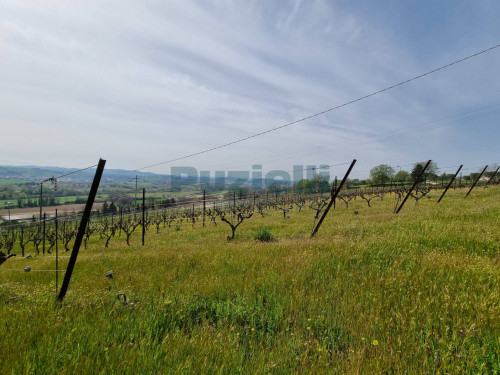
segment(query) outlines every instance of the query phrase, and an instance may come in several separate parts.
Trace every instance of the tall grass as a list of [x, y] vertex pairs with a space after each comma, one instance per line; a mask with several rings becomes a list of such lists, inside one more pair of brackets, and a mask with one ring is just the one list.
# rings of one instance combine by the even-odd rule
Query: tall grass
[[[29, 265], [34, 269], [54, 269], [54, 258], [9, 259], [0, 269], [0, 373], [28, 374], [73, 373], [91, 374], [188, 373], [468, 373], [500, 374], [500, 188], [479, 189], [466, 200], [462, 191], [450, 192], [438, 206], [435, 197], [415, 205], [410, 200], [400, 215], [392, 214], [393, 198], [387, 197], [367, 208], [365, 202], [353, 201], [349, 209], [339, 206], [326, 219], [316, 238], [309, 239], [313, 218], [313, 211], [291, 211], [285, 221], [279, 211], [262, 218], [256, 214], [239, 228], [234, 241], [226, 242], [229, 227], [221, 226], [182, 225], [179, 230], [165, 228], [158, 234], [148, 230], [145, 247], [141, 247], [139, 234], [131, 239], [132, 247], [127, 247], [123, 238], [111, 240], [108, 250], [96, 235], [87, 249], [81, 251], [66, 300], [60, 308], [54, 305], [55, 289], [53, 272], [11, 272]], [[131, 304], [123, 305], [116, 300], [116, 293], [105, 273], [112, 268], [118, 288], [126, 293]], [[273, 243], [254, 240], [256, 231], [266, 225], [276, 239]]]

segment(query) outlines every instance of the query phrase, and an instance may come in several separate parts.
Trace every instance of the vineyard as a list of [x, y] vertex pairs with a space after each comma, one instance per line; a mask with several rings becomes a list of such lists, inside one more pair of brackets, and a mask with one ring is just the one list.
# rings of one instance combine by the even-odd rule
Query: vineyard
[[[466, 197], [470, 188], [454, 184], [438, 205], [444, 187], [437, 184], [420, 184], [409, 194], [410, 186], [339, 190], [334, 203], [330, 193], [317, 194], [279, 193], [207, 195], [199, 194], [175, 205], [158, 203], [111, 215], [92, 215], [85, 231], [83, 245], [64, 305], [55, 305], [57, 274], [63, 275], [79, 224], [79, 217], [52, 218], [3, 228], [0, 234], [1, 251], [13, 255], [0, 266], [1, 342], [4, 349], [0, 364], [4, 373], [249, 373], [331, 372], [378, 373], [500, 373], [500, 282], [499, 259], [500, 190], [497, 185], [479, 185]], [[333, 205], [316, 236], [310, 237], [329, 204]], [[394, 214], [407, 195], [409, 199], [399, 214]]]
[[[157, 233], [166, 228], [180, 229], [184, 226], [196, 227], [210, 225], [216, 226], [220, 223], [228, 226], [231, 231], [228, 239], [234, 239], [236, 229], [242, 222], [255, 214], [265, 217], [271, 211], [280, 211], [283, 219], [289, 218], [289, 214], [295, 211], [300, 213], [304, 208], [311, 211], [311, 227], [315, 224], [331, 199], [331, 194], [313, 194], [281, 193], [271, 194], [267, 193], [244, 194], [229, 193], [222, 196], [199, 194], [183, 200], [178, 204], [150, 201], [152, 207], [148, 207], [145, 199], [139, 209], [129, 209], [108, 215], [98, 214], [91, 219], [85, 229], [84, 241], [85, 247], [92, 237], [96, 236], [103, 242], [103, 246], [107, 248], [111, 240], [123, 240], [130, 247], [130, 239], [135, 232], [141, 229], [145, 233], [153, 230]], [[65, 251], [70, 251], [72, 242], [77, 234], [80, 216], [75, 215], [61, 218], [56, 217], [9, 226], [0, 229], [0, 250], [5, 249], [6, 253], [18, 252], [24, 257], [28, 250], [37, 255], [51, 254], [59, 242]], [[394, 186], [344, 190], [339, 192], [334, 203], [341, 205], [348, 209], [353, 201], [362, 201], [369, 209], [374, 201], [388, 199], [393, 201], [395, 213], [398, 206], [406, 195], [416, 204], [424, 197], [430, 198], [430, 193], [433, 189], [442, 193], [443, 185], [435, 184], [419, 184], [413, 191], [410, 186]], [[466, 189], [466, 185], [454, 184], [451, 190]]]

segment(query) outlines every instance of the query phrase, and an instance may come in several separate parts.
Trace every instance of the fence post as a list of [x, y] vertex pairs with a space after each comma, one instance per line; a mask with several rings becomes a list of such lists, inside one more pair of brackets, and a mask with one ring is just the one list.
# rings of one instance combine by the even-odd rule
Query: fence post
[[206, 206], [206, 192], [207, 191], [203, 190], [203, 227], [205, 227], [205, 222]]
[[429, 160], [424, 167], [420, 174], [416, 179], [414, 183], [410, 189], [408, 193], [405, 197], [403, 201], [395, 213], [398, 214], [404, 205], [411, 194], [413, 190], [420, 181], [421, 178], [424, 174], [431, 162], [431, 160]]
[[456, 178], [458, 174], [463, 166], [464, 165], [460, 165], [460, 166], [455, 174], [448, 184], [444, 191], [438, 200], [437, 203], [439, 203], [442, 199], [452, 184]]
[[332, 184], [331, 197], [330, 201], [316, 227], [311, 234], [311, 238], [315, 236], [321, 225], [324, 219], [328, 213], [336, 199], [338, 194], [341, 190], [346, 181], [356, 162], [356, 159], [354, 159], [340, 184], [338, 188], [337, 187], [336, 189], [334, 184]]
[[45, 245], [46, 235], [46, 214], [44, 211], [43, 216], [43, 229], [42, 238], [43, 244], [42, 251], [44, 255], [45, 253], [45, 249], [46, 249]]
[[58, 211], [56, 208], [55, 215], [55, 243], [56, 259], [56, 263], [55, 267], [56, 271], [55, 280], [56, 294], [57, 296], [58, 286]]
[[62, 302], [66, 294], [71, 278], [74, 267], [75, 266], [78, 254], [88, 221], [89, 220], [92, 208], [102, 175], [106, 161], [100, 158], [86, 204], [75, 240], [72, 252], [70, 257], [65, 275], [60, 292], [57, 298], [59, 302]]
[[485, 186], [483, 187], [486, 188], [491, 181], [492, 181], [499, 170], [500, 169], [500, 165], [495, 171], [493, 174], [487, 182]]
[[468, 196], [475, 186], [486, 170], [488, 166], [489, 165], [486, 165], [480, 174], [476, 179], [470, 189], [466, 195], [466, 197]]
[[142, 246], [146, 245], [145, 244], [145, 188], [143, 188], [142, 208]]

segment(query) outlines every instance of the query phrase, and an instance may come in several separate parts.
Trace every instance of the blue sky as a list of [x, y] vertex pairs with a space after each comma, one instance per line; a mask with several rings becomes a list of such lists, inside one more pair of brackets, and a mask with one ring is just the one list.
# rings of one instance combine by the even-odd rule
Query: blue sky
[[[95, 163], [99, 157], [107, 159], [109, 168], [134, 169], [203, 150], [293, 121], [383, 88], [500, 43], [500, 3], [491, 1], [298, 1], [111, 1], [22, 1], [0, 0], [0, 117], [1, 141], [0, 164], [84, 167]], [[500, 162], [500, 48], [456, 66], [338, 110], [243, 143], [147, 171], [169, 174], [171, 166], [192, 166], [200, 170], [250, 170], [253, 164], [262, 164], [264, 170], [277, 169], [291, 170], [295, 164], [336, 164], [359, 159], [353, 177], [366, 177], [370, 168], [381, 163], [401, 166], [433, 158], [442, 168], [463, 163], [469, 169]], [[331, 172], [342, 175], [346, 165]]]

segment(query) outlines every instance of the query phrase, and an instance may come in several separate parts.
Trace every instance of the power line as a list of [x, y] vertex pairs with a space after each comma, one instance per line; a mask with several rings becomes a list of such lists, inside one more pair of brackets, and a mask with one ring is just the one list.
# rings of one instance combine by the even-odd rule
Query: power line
[[137, 171], [151, 168], [157, 166], [181, 160], [206, 153], [245, 141], [259, 136], [264, 135], [295, 124], [317, 117], [324, 114], [349, 105], [355, 103], [400, 86], [447, 68], [500, 47], [500, 43], [496, 45], [460, 59], [434, 69], [401, 82], [397, 83], [385, 88], [360, 97], [344, 103], [316, 113], [288, 123], [246, 137], [217, 146], [197, 152], [169, 160], [162, 162], [149, 165], [135, 169], [134, 171]]
[[82, 171], [98, 166], [96, 165], [98, 164], [94, 165], [77, 170], [55, 177], [52, 177], [44, 180], [39, 182], [41, 182], [41, 183], [45, 182], [50, 181], [53, 179], [59, 179]]

